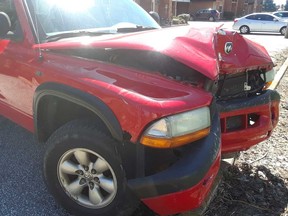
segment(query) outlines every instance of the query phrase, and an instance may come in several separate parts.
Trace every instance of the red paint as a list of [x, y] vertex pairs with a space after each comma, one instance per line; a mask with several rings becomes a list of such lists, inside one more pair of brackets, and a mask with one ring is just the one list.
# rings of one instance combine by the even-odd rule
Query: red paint
[[[152, 51], [160, 52], [177, 60], [198, 71], [211, 79], [216, 79], [219, 73], [231, 73], [240, 72], [254, 68], [273, 68], [273, 63], [265, 48], [245, 38], [237, 33], [226, 31], [226, 36], [217, 34], [218, 28], [198, 28], [186, 26], [184, 27], [167, 28], [161, 30], [147, 31], [130, 34], [111, 36], [112, 35], [97, 36], [99, 37], [73, 38], [67, 39], [60, 41], [35, 45], [34, 48], [38, 48], [52, 50], [68, 49], [87, 48], [103, 48], [126, 49], [130, 49]], [[224, 47], [226, 42], [233, 42], [233, 51], [229, 54], [225, 54]], [[219, 53], [222, 55], [219, 60]]]
[[186, 190], [174, 193], [156, 197], [144, 199], [142, 200], [144, 204], [148, 206], [153, 211], [160, 215], [170, 215], [188, 211], [195, 210], [201, 206], [206, 199], [209, 199], [209, 193], [219, 170], [220, 166], [220, 153], [213, 164], [210, 169], [202, 180], [196, 185]]
[[221, 123], [225, 125], [225, 119], [229, 117], [243, 115], [247, 119], [247, 114], [254, 114], [259, 115], [259, 118], [253, 126], [249, 126], [247, 121], [245, 126], [244, 124], [243, 129], [238, 129], [232, 132], [226, 131], [222, 131], [222, 153], [226, 153], [245, 150], [269, 138], [273, 129], [274, 129], [277, 124], [279, 117], [279, 101], [275, 101], [268, 104], [253, 107], [234, 111], [231, 112], [221, 113]]
[[10, 41], [11, 40], [0, 40], [0, 54], [2, 54], [4, 52]]
[[[31, 128], [32, 117], [32, 107], [33, 93], [37, 86], [45, 82], [53, 82], [60, 83], [77, 88], [85, 92], [95, 95], [107, 104], [113, 111], [118, 118], [123, 130], [129, 131], [132, 136], [131, 141], [136, 142], [145, 126], [154, 120], [165, 116], [209, 105], [212, 99], [211, 95], [201, 90], [184, 85], [157, 75], [149, 74], [133, 69], [122, 68], [116, 65], [111, 65], [91, 60], [80, 59], [51, 53], [48, 50], [86, 48], [115, 48], [145, 50], [157, 51], [169, 56], [197, 70], [212, 79], [216, 79], [219, 73], [231, 73], [240, 72], [249, 68], [272, 68], [272, 62], [267, 52], [263, 47], [252, 42], [235, 33], [227, 31], [225, 36], [215, 33], [216, 29], [199, 29], [187, 27], [172, 28], [128, 34], [99, 36], [98, 37], [72, 38], [44, 44], [31, 44], [33, 37], [25, 14], [21, 13], [23, 28], [26, 36], [22, 42], [13, 43], [6, 40], [1, 40], [0, 47], [2, 54], [0, 61], [6, 63], [0, 66], [2, 73], [6, 74], [0, 81], [18, 88], [17, 92], [7, 91], [6, 96], [1, 92], [3, 106], [12, 107], [21, 110], [18, 114], [8, 115], [7, 117], [14, 120], [21, 119], [21, 113], [31, 118], [29, 121], [21, 122], [27, 128]], [[232, 53], [226, 54], [223, 47], [228, 40], [234, 42]], [[40, 62], [37, 55], [39, 48], [47, 51], [43, 53], [44, 61]], [[223, 134], [223, 141], [234, 139], [232, 134]], [[42, 71], [43, 77], [35, 77], [36, 71]], [[24, 95], [18, 93], [18, 89], [23, 89]], [[16, 7], [21, 10], [21, 3]], [[242, 149], [246, 149], [247, 145], [243, 145]], [[220, 53], [222, 59], [218, 59]]]
[[[269, 70], [273, 69], [273, 63], [268, 53], [264, 47], [246, 38], [239, 34], [232, 31], [227, 31], [225, 36], [218, 34], [216, 45], [217, 52], [218, 52], [219, 62], [220, 73], [228, 73], [226, 74], [244, 72], [250, 70], [262, 69]], [[227, 42], [233, 42], [233, 48], [231, 52], [227, 55], [224, 50], [225, 44]]]
[[[94, 37], [84, 37], [72, 38], [49, 43], [37, 44], [22, 1], [14, 0], [24, 37], [22, 41], [13, 41], [0, 39], [0, 114], [8, 118], [31, 131], [34, 131], [33, 117], [33, 98], [37, 87], [44, 83], [50, 82], [63, 84], [80, 90], [96, 97], [105, 103], [112, 111], [119, 122], [123, 131], [127, 131], [131, 136], [131, 142], [136, 143], [146, 127], [156, 120], [164, 117], [210, 105], [213, 98], [212, 94], [202, 89], [190, 86], [157, 74], [98, 61], [75, 57], [63, 54], [57, 54], [54, 50], [67, 50], [68, 54], [70, 49], [99, 48], [137, 50], [143, 50], [159, 52], [180, 62], [203, 74], [210, 79], [217, 81], [219, 74], [240, 72], [253, 69], [271, 69], [273, 64], [267, 52], [263, 47], [252, 42], [235, 33], [227, 31], [225, 35], [217, 34], [218, 28], [193, 28], [189, 26], [141, 32], [128, 34], [106, 35]], [[221, 114], [221, 120], [231, 116], [257, 113], [260, 117], [258, 122], [253, 127], [233, 132], [224, 131], [222, 135], [223, 152], [237, 151], [245, 149], [269, 137], [278, 120], [278, 101], [273, 103], [255, 107], [238, 110]], [[199, 208], [207, 197], [220, 166], [220, 152], [216, 161], [204, 178], [195, 186], [187, 190], [143, 200], [146, 205], [157, 213], [163, 215], [172, 214]], [[225, 42], [233, 42], [234, 46], [230, 55], [224, 52]], [[39, 59], [41, 50], [43, 58]]]
[[[217, 28], [206, 28], [202, 29], [192, 28], [188, 26], [126, 34], [109, 35], [93, 37], [72, 38], [44, 44], [35, 44], [34, 38], [22, 1], [18, 1], [16, 5], [23, 31], [25, 36], [23, 41], [15, 42], [1, 39], [0, 46], [1, 54], [0, 58], [1, 84], [10, 84], [0, 91], [0, 103], [8, 109], [10, 107], [21, 112], [5, 116], [14, 120], [19, 124], [23, 114], [31, 120], [20, 123], [31, 130], [33, 94], [36, 88], [44, 82], [53, 82], [68, 85], [98, 97], [110, 107], [118, 118], [123, 130], [131, 133], [132, 137], [131, 141], [136, 142], [144, 128], [151, 122], [164, 116], [182, 112], [203, 106], [207, 106], [211, 103], [212, 95], [202, 90], [185, 85], [158, 75], [91, 60], [80, 59], [69, 56], [59, 55], [49, 51], [58, 49], [97, 48], [118, 48], [157, 51], [169, 56], [197, 70], [212, 79], [217, 79], [219, 73], [234, 73], [251, 67], [272, 68], [272, 61], [263, 47], [252, 42], [235, 33], [227, 31], [225, 36], [215, 33]], [[232, 53], [228, 55], [224, 53], [223, 47], [227, 41], [234, 41], [234, 47]], [[43, 55], [43, 61], [39, 61], [39, 48], [44, 50]], [[37, 71], [42, 71], [43, 76], [34, 76]], [[217, 59], [221, 53], [221, 59]]]

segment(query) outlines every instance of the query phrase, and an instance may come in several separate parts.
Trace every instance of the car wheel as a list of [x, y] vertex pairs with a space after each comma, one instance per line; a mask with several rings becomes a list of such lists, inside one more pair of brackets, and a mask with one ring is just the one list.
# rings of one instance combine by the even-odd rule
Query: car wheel
[[116, 150], [117, 142], [108, 136], [99, 132], [96, 128], [91, 125], [84, 124], [80, 121], [72, 121], [59, 129], [54, 133], [48, 141], [44, 159], [44, 178], [49, 190], [58, 202], [71, 213], [75, 215], [97, 215], [101, 216], [122, 215], [128, 215], [132, 214], [139, 202], [132, 194], [126, 183], [125, 173], [122, 166], [121, 159]]
[[212, 16], [208, 18], [209, 21], [214, 22], [215, 21], [214, 16], [213, 18]]
[[280, 30], [281, 35], [285, 35], [287, 28], [288, 27], [282, 27]]
[[250, 33], [250, 30], [248, 26], [244, 25], [239, 28], [241, 34], [246, 34]]
[[285, 33], [284, 38], [288, 39], [288, 29], [287, 31], [288, 27], [288, 23], [286, 29]]

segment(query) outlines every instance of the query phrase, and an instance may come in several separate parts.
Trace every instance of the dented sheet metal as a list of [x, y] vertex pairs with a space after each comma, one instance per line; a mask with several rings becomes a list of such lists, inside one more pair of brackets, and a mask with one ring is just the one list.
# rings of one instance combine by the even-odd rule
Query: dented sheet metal
[[40, 48], [44, 50], [63, 50], [87, 48], [123, 49], [132, 50], [155, 51], [168, 56], [192, 68], [213, 80], [217, 78], [219, 73], [230, 73], [262, 68], [266, 70], [273, 67], [273, 63], [266, 50], [261, 46], [243, 37], [237, 33], [221, 30], [218, 28], [197, 28], [188, 26], [162, 29], [155, 31], [147, 31], [127, 34], [107, 35], [92, 37], [83, 37], [71, 38], [63, 40], [35, 45], [34, 48]]

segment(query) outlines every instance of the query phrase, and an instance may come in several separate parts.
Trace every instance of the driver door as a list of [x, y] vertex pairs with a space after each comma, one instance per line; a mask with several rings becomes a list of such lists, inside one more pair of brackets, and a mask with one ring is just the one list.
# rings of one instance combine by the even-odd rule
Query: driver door
[[[0, 40], [0, 114], [24, 126], [29, 122], [31, 128], [32, 116], [32, 112], [33, 96], [36, 85], [37, 82], [33, 78], [33, 67], [30, 65], [35, 57], [35, 53], [23, 35], [20, 20], [16, 11], [13, 0], [0, 0], [0, 12], [3, 14], [8, 16], [8, 20], [10, 20], [10, 27], [8, 32], [2, 30]], [[6, 23], [0, 18], [0, 22]]]

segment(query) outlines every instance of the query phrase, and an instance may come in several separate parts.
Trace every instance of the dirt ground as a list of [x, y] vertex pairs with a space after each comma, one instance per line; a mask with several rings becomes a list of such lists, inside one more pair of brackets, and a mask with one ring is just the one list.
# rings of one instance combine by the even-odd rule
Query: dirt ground
[[[228, 166], [223, 175], [223, 181], [218, 190], [217, 195], [211, 203], [204, 216], [250, 216], [288, 216], [288, 74], [287, 70], [277, 89], [281, 96], [280, 113], [279, 121], [278, 125], [269, 139], [246, 151], [241, 153], [239, 157], [235, 161], [234, 165]], [[288, 56], [288, 50], [286, 50], [273, 56], [273, 60], [276, 65], [276, 72], [284, 62]]]

